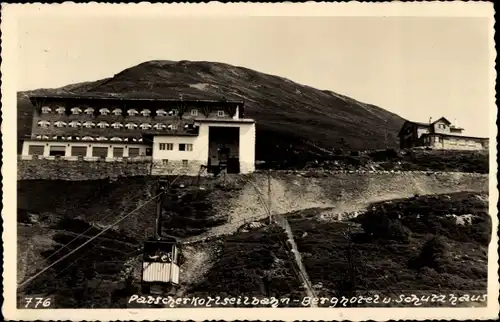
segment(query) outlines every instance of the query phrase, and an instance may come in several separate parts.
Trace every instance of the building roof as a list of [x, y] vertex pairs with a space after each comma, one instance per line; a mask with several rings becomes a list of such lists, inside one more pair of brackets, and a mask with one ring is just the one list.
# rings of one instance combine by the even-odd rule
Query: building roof
[[448, 124], [451, 124], [451, 122], [447, 119], [444, 117], [442, 117], [438, 119], [431, 123], [432, 124], [434, 124], [440, 121], [444, 121]]
[[[412, 124], [420, 126], [428, 127], [431, 126], [440, 121], [443, 121], [450, 125], [451, 123], [449, 120], [444, 117], [441, 117], [439, 118], [433, 122], [428, 122], [428, 123], [412, 121], [407, 120], [402, 126], [398, 134], [398, 136], [400, 135], [402, 130], [406, 127], [407, 124]], [[464, 130], [465, 129], [457, 127], [451, 126], [450, 127], [454, 129]]]
[[197, 99], [184, 99], [167, 97], [163, 98], [155, 98], [151, 97], [147, 98], [136, 98], [126, 97], [119, 95], [111, 94], [89, 94], [83, 93], [78, 95], [74, 94], [69, 94], [47, 95], [39, 94], [30, 96], [30, 100], [33, 99], [64, 99], [87, 100], [98, 100], [121, 101], [128, 101], [169, 102], [175, 102], [198, 103], [217, 103], [240, 104], [244, 104], [244, 101], [240, 100], [225, 100], [223, 99], [219, 100]]
[[430, 126], [430, 123], [417, 122], [406, 120], [403, 124], [399, 132], [398, 131], [398, 136], [400, 136], [402, 131], [408, 124], [412, 124], [420, 126], [424, 126], [426, 127]]

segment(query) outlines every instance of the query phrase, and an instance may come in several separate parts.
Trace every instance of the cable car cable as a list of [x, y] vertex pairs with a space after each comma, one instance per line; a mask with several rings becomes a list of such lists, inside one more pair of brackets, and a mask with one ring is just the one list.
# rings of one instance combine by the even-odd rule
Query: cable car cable
[[32, 281], [53, 266], [60, 262], [67, 257], [82, 248], [101, 235], [131, 215], [135, 213], [140, 209], [153, 200], [159, 197], [164, 192], [158, 194], [130, 212], [126, 215], [122, 217], [87, 241], [82, 244], [70, 252], [54, 262], [24, 282], [19, 285], [18, 288], [22, 288], [27, 284]]
[[[95, 228], [96, 227], [92, 226], [86, 230], [78, 235], [76, 237], [66, 244], [47, 257], [40, 260], [46, 262], [51, 258], [62, 250], [69, 246], [72, 243], [78, 239], [83, 236], [93, 228]], [[127, 207], [133, 202], [131, 201], [130, 200], [127, 204], [122, 207], [122, 212], [124, 212]], [[117, 214], [113, 212], [99, 220], [105, 220], [113, 215]], [[136, 194], [137, 197], [141, 194]]]

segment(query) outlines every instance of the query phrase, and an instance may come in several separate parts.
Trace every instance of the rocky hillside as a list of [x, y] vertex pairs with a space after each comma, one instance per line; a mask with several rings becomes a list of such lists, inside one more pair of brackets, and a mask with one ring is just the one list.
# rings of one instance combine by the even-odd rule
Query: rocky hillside
[[[419, 173], [366, 175], [342, 174], [319, 178], [307, 178], [299, 175], [272, 173], [271, 194], [273, 212], [288, 218], [297, 246], [314, 287], [320, 296], [343, 295], [352, 290], [348, 268], [346, 233], [353, 233], [352, 239], [356, 272], [356, 289], [362, 291], [374, 290], [378, 293], [402, 294], [402, 290], [433, 290], [437, 293], [448, 294], [448, 290], [484, 290], [486, 283], [486, 251], [492, 229], [487, 210], [487, 177], [457, 174], [431, 176]], [[115, 180], [60, 181], [52, 180], [23, 180], [18, 182], [18, 282], [24, 281], [42, 268], [67, 254], [109, 225], [140, 205], [144, 206], [90, 243], [55, 265], [19, 292], [18, 297], [28, 294], [53, 297], [58, 308], [134, 307], [127, 301], [129, 296], [139, 293], [141, 245], [144, 239], [153, 234], [155, 203], [146, 203], [152, 196], [155, 181], [151, 178], [135, 177]], [[183, 282], [177, 296], [207, 296], [207, 290], [222, 297], [229, 295], [272, 296], [303, 298], [306, 294], [292, 266], [293, 260], [282, 229], [269, 223], [264, 206], [268, 177], [262, 173], [249, 176], [231, 176], [199, 182], [190, 178], [179, 178], [162, 207], [164, 211], [163, 232], [182, 238], [183, 242], [180, 262]], [[416, 267], [413, 260], [421, 255], [426, 266]], [[432, 236], [444, 237], [433, 246]], [[359, 214], [354, 220], [341, 220]]]
[[110, 78], [97, 81], [69, 85], [58, 89], [44, 89], [18, 93], [19, 136], [29, 134], [32, 107], [27, 98], [28, 93], [59, 93], [71, 92], [80, 94], [100, 96], [147, 97], [178, 97], [182, 92], [184, 99], [233, 99], [244, 100], [246, 105], [246, 116], [257, 120], [257, 158], [271, 160], [293, 159], [297, 155], [322, 154], [324, 149], [342, 148], [350, 150], [360, 150], [393, 147], [397, 145], [396, 136], [404, 119], [379, 107], [363, 103], [331, 91], [321, 90], [296, 83], [288, 79], [222, 63], [181, 61], [149, 61], [122, 71]]

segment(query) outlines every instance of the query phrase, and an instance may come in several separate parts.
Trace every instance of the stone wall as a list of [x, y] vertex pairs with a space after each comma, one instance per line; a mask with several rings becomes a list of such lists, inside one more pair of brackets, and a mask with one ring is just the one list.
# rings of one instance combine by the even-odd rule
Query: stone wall
[[[202, 162], [195, 160], [188, 160], [187, 166], [180, 160], [168, 160], [168, 164], [165, 164], [161, 161], [154, 161], [152, 168], [151, 174], [156, 176], [175, 175], [199, 175], [202, 163]], [[200, 175], [205, 176], [207, 173], [207, 171], [203, 171]]]
[[53, 180], [72, 180], [76, 181], [83, 180], [96, 180], [110, 177], [110, 178], [134, 176], [145, 176], [150, 174], [151, 170], [151, 161], [128, 161], [117, 162], [95, 161], [79, 161], [57, 160], [33, 159], [35, 160], [17, 160], [17, 180], [34, 180], [38, 179]]

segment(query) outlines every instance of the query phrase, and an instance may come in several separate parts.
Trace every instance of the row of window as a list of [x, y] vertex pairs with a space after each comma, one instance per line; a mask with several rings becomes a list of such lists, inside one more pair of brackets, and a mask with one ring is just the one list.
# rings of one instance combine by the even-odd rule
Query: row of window
[[449, 142], [450, 145], [464, 145], [475, 146], [476, 144], [476, 142], [471, 140], [470, 141], [462, 140], [450, 139]]
[[[449, 139], [448, 142], [451, 145], [465, 145], [474, 146], [477, 144], [476, 142], [472, 140], [454, 139]], [[439, 143], [443, 142], [443, 139], [440, 137], [435, 136], [433, 140], [434, 142]], [[431, 143], [431, 137], [425, 137], [424, 140], [425, 143]]]
[[[85, 114], [92, 115], [96, 112], [94, 108], [90, 108], [82, 109], [78, 107], [74, 107], [70, 109], [72, 115]], [[107, 115], [111, 114], [119, 116], [123, 113], [122, 109], [117, 108], [112, 110], [106, 108], [102, 108], [98, 110], [100, 115]], [[128, 109], [126, 113], [130, 116], [135, 116], [139, 114], [143, 116], [149, 116], [153, 113], [148, 109], [144, 109], [139, 112], [138, 110], [134, 109]], [[168, 112], [162, 109], [158, 109], [160, 110], [156, 110], [156, 116], [165, 116], [167, 115], [172, 116], [178, 115], [178, 110], [176, 109], [169, 110]], [[66, 114], [66, 107], [59, 107], [55, 109], [55, 113], [62, 114]], [[41, 109], [43, 114], [47, 114], [52, 112], [52, 108], [45, 106]], [[190, 116], [198, 116], [198, 110], [196, 109], [190, 109]], [[222, 117], [226, 116], [224, 110], [217, 110], [217, 116]]]
[[143, 142], [143, 138], [132, 138], [112, 137], [110, 138], [102, 136], [95, 137], [89, 136], [85, 136], [81, 137], [77, 136], [52, 136], [52, 137], [45, 135], [38, 135], [37, 134], [36, 139], [47, 140], [51, 139], [54, 140], [72, 140], [93, 141], [102, 141], [123, 142]]
[[[87, 157], [87, 146], [72, 146], [70, 150], [70, 156], [78, 156]], [[108, 157], [108, 147], [92, 147], [91, 154], [92, 157], [101, 157], [105, 158]], [[66, 156], [66, 146], [51, 146], [49, 150], [49, 156]], [[29, 155], [44, 155], [45, 147], [44, 145], [30, 145], [28, 151]], [[112, 157], [124, 157], [124, 147], [112, 147]], [[128, 157], [137, 157], [145, 154], [140, 152], [140, 148], [128, 148]]]
[[[70, 152], [70, 156], [87, 157], [87, 146], [72, 146]], [[92, 157], [99, 157], [104, 158], [108, 157], [108, 147], [92, 147], [91, 154]], [[66, 146], [51, 146], [49, 152], [49, 156], [66, 156]], [[37, 155], [42, 156], [44, 155], [45, 147], [44, 145], [30, 145], [28, 151], [29, 155]], [[112, 147], [112, 157], [117, 158], [124, 157], [124, 147]], [[128, 157], [137, 157], [142, 155], [139, 148], [128, 148]], [[169, 163], [169, 159], [163, 159], [162, 164], [166, 167]], [[188, 160], [182, 160], [182, 166], [187, 168], [188, 164]]]
[[[84, 122], [72, 121], [68, 123], [61, 121], [57, 121], [53, 123], [53, 126], [58, 128], [67, 127], [77, 128], [81, 127], [88, 128], [92, 128], [96, 127], [101, 128], [106, 128], [111, 127], [115, 129], [119, 129], [124, 127], [128, 129], [135, 129], [139, 127], [144, 130], [152, 129], [161, 130], [167, 129], [172, 130], [178, 130], [178, 124], [169, 124], [157, 123], [153, 125], [147, 123], [143, 123], [139, 125], [131, 122], [124, 124], [118, 122], [110, 123], [103, 121], [96, 123], [89, 121]], [[37, 123], [38, 127], [45, 128], [49, 128], [52, 123], [48, 121], [42, 120]], [[189, 124], [184, 125], [184, 129], [193, 129], [196, 125]]]
[[[169, 164], [169, 160], [167, 159], [162, 159], [162, 165], [167, 166]], [[188, 165], [188, 160], [182, 160], [182, 165], [183, 167], [187, 167]]]
[[[181, 151], [193, 151], [193, 144], [178, 143], [178, 150]], [[170, 151], [174, 150], [174, 144], [172, 143], [159, 143], [159, 150], [170, 150]]]

